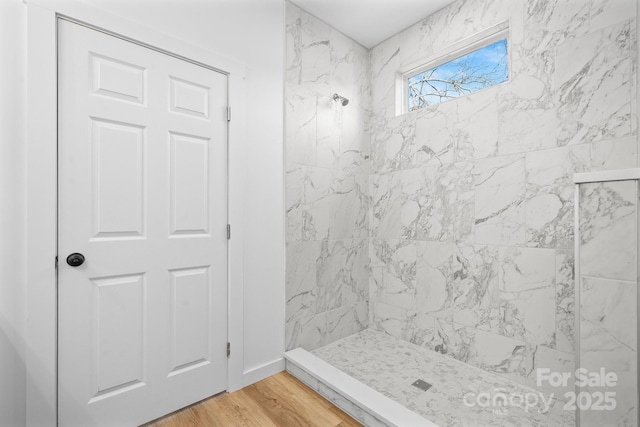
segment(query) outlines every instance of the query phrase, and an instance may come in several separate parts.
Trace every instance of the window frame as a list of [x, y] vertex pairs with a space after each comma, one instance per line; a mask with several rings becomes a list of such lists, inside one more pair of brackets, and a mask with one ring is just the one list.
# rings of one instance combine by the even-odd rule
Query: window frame
[[445, 100], [440, 102], [445, 102], [464, 97], [487, 89], [505, 84], [510, 82], [512, 73], [511, 58], [512, 58], [510, 46], [511, 36], [509, 21], [504, 21], [455, 43], [442, 51], [436, 54], [421, 60], [416, 63], [412, 64], [399, 72], [396, 77], [396, 116], [400, 115], [413, 111], [418, 111], [428, 107], [421, 108], [414, 110], [409, 110], [409, 79], [423, 72], [439, 66], [481, 49], [503, 39], [507, 38], [507, 80], [498, 84], [492, 85], [474, 92], [454, 98]]

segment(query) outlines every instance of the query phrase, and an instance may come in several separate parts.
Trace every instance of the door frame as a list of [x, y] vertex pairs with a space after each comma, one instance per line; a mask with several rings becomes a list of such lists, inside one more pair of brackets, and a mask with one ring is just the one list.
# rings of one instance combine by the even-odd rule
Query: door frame
[[228, 124], [228, 222], [233, 225], [233, 236], [228, 242], [228, 274], [227, 335], [233, 349], [227, 365], [227, 391], [234, 391], [244, 386], [243, 363], [243, 212], [245, 139], [245, 83], [246, 67], [208, 50], [171, 37], [140, 24], [81, 3], [67, 0], [23, 0], [27, 5], [27, 192], [27, 297], [26, 308], [27, 318], [25, 366], [27, 374], [26, 395], [26, 423], [31, 426], [57, 426], [57, 276], [56, 272], [57, 238], [57, 20], [61, 15], [157, 49], [228, 73], [228, 89], [229, 105], [233, 107], [233, 119]]

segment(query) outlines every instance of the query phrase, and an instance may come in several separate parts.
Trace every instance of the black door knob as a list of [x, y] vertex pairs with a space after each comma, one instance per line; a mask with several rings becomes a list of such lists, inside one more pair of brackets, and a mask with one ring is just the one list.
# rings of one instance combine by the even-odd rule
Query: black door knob
[[72, 254], [71, 254], [67, 257], [66, 261], [69, 266], [76, 267], [80, 266], [85, 262], [85, 258], [82, 254], [78, 253], [74, 253]]

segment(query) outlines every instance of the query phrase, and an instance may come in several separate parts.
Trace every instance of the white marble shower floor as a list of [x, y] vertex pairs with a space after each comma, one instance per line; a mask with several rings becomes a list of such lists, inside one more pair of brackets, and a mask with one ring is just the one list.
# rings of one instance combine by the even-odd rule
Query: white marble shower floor
[[[506, 379], [413, 344], [399, 340], [384, 333], [369, 329], [312, 351], [313, 354], [356, 379], [442, 427], [449, 426], [574, 426], [574, 412], [563, 410], [564, 403], [552, 401], [546, 410], [539, 392]], [[500, 407], [486, 403], [497, 396], [511, 398], [511, 404]], [[416, 379], [421, 379], [432, 385], [426, 392], [411, 385]], [[533, 407], [527, 410], [520, 406], [519, 396], [529, 399]], [[540, 404], [533, 406], [535, 394]], [[544, 393], [544, 400], [550, 397]]]

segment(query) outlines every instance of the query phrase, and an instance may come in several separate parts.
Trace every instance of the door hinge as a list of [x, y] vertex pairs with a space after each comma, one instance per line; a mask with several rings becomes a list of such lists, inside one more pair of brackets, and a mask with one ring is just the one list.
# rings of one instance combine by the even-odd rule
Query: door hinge
[[227, 224], [227, 239], [230, 240], [231, 238], [231, 225], [229, 224]]
[[231, 122], [231, 108], [229, 105], [227, 108], [227, 121]]
[[227, 342], [227, 357], [230, 357], [231, 349], [231, 347], [230, 342]]

